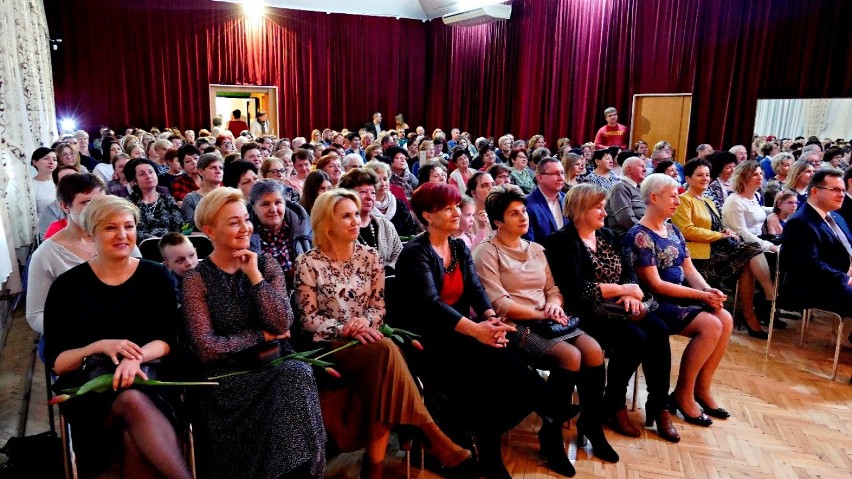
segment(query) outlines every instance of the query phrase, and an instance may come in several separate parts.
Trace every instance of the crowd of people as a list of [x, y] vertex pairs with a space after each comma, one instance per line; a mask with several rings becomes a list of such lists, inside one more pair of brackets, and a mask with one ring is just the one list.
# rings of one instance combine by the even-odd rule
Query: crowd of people
[[[842, 140], [755, 138], [750, 150], [741, 144], [719, 152], [703, 143], [683, 166], [668, 142], [627, 144], [627, 130], [611, 107], [594, 141], [575, 146], [565, 137], [550, 145], [543, 135], [474, 139], [467, 132], [411, 129], [400, 114], [387, 129], [379, 112], [359, 131], [313, 130], [308, 139], [278, 137], [260, 113], [249, 128], [236, 110], [227, 129], [218, 117], [209, 131], [128, 129], [120, 136], [105, 127], [91, 146], [85, 130], [63, 136], [55, 145], [32, 152], [33, 186], [42, 241], [30, 260], [26, 320], [42, 335], [41, 356], [62, 386], [83, 380], [100, 358], [115, 369], [112, 391], [63, 403], [83, 475], [100, 471], [108, 448], [120, 444], [127, 477], [155, 474], [170, 478], [189, 477], [175, 433], [188, 417], [197, 429], [201, 473], [209, 477], [323, 477], [328, 443], [341, 452], [365, 449], [361, 477], [379, 479], [391, 431], [419, 436], [449, 477], [509, 478], [501, 454], [501, 435], [533, 412], [541, 418], [540, 447], [549, 469], [567, 477], [576, 474], [564, 445], [563, 424], [579, 413], [577, 439], [588, 439], [597, 458], [618, 462], [603, 427], [633, 438], [642, 434], [625, 409], [627, 382], [642, 364], [648, 393], [644, 419], [665, 442], [681, 441], [674, 423], [678, 412], [690, 424], [706, 427], [731, 415], [713, 397], [713, 380], [735, 324], [724, 305], [729, 291], [739, 283], [743, 324], [753, 338], [767, 338], [763, 325], [787, 326], [766, 307], [776, 296], [768, 257], [790, 248], [798, 257], [790, 277], [796, 305], [813, 305], [819, 289], [836, 292], [819, 305], [849, 309], [852, 202], [850, 147]], [[218, 377], [219, 386], [197, 389], [183, 399], [157, 388], [131, 388], [134, 378], [180, 367], [203, 378]], [[260, 366], [302, 348], [336, 350], [327, 358], [343, 376], [339, 381], [295, 359]], [[384, 324], [403, 325], [421, 336], [422, 348], [402, 348], [382, 333]], [[670, 334], [689, 337], [672, 390]], [[137, 242], [157, 240], [163, 264], [141, 260]], [[213, 252], [200, 259], [189, 237], [207, 236]], [[580, 405], [571, 404], [576, 386]], [[535, 370], [550, 370], [546, 381]]]

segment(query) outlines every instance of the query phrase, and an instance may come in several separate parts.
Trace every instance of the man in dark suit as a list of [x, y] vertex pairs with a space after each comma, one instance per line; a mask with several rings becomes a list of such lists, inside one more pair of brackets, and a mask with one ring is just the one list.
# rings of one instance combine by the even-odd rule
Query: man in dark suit
[[843, 176], [843, 180], [846, 191], [841, 208], [837, 211], [846, 222], [847, 226], [852, 224], [852, 168], [848, 168]]
[[781, 297], [792, 302], [795, 307], [815, 307], [835, 312], [843, 316], [852, 316], [852, 258], [852, 237], [845, 221], [837, 212], [841, 207], [847, 194], [841, 174], [838, 170], [819, 170], [814, 175], [808, 188], [809, 194], [807, 203], [791, 216], [783, 230], [781, 251], [782, 269], [785, 275], [781, 288]]
[[382, 114], [379, 112], [375, 112], [372, 117], [372, 121], [365, 124], [364, 128], [367, 132], [372, 133], [375, 139], [380, 139], [380, 133], [385, 130], [382, 124]]
[[528, 231], [524, 238], [536, 242], [541, 242], [552, 233], [560, 229], [564, 223], [563, 207], [565, 195], [561, 190], [564, 185], [564, 168], [557, 159], [548, 157], [539, 161], [536, 172], [536, 180], [538, 185], [527, 197], [527, 208], [530, 224]]

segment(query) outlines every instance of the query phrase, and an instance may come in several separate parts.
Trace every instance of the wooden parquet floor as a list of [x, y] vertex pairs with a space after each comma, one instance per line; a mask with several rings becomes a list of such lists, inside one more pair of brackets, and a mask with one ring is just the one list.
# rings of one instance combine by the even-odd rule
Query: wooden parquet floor
[[[800, 321], [789, 321], [790, 328], [775, 333], [770, 359], [764, 363], [765, 341], [754, 340], [742, 332], [734, 332], [731, 344], [716, 376], [714, 396], [733, 416], [726, 421], [717, 420], [709, 429], [690, 425], [678, 417], [674, 422], [682, 438], [678, 445], [662, 441], [653, 429], [645, 429], [641, 438], [631, 439], [607, 430], [608, 439], [622, 458], [617, 464], [610, 464], [591, 457], [591, 451], [575, 446], [576, 429], [572, 425], [563, 430], [579, 478], [658, 479], [689, 478], [852, 478], [852, 386], [849, 381], [852, 370], [852, 349], [844, 338], [837, 381], [829, 380], [834, 348], [834, 333], [830, 323], [813, 322], [804, 348], [798, 347]], [[533, 414], [509, 433], [503, 449], [504, 461], [513, 477], [519, 479], [560, 477], [546, 469], [539, 457], [537, 434], [541, 422]], [[330, 460], [328, 478], [358, 478], [359, 454], [346, 454]], [[398, 453], [387, 456], [385, 478], [405, 477], [404, 456]], [[686, 344], [685, 338], [672, 337], [674, 385], [681, 353]], [[629, 414], [637, 425], [644, 423], [644, 382], [640, 373], [640, 394], [637, 410]], [[412, 475], [424, 479], [441, 477], [434, 473], [412, 468]], [[628, 393], [628, 402], [632, 397], [632, 386]]]

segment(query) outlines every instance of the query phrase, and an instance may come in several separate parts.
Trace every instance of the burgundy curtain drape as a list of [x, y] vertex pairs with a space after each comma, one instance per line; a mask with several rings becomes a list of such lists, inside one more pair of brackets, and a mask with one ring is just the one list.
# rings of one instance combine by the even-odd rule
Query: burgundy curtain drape
[[498, 136], [509, 131], [523, 139], [542, 132], [552, 144], [558, 136], [569, 136], [576, 144], [590, 140], [603, 121], [602, 110], [608, 106], [618, 107], [623, 122], [628, 122], [634, 93], [693, 93], [690, 144], [708, 142], [719, 148], [750, 141], [758, 98], [852, 96], [852, 39], [846, 24], [852, 16], [852, 2], [845, 0], [582, 0], [514, 0], [511, 21], [470, 28], [447, 27], [439, 20], [428, 22], [271, 9], [258, 25], [247, 23], [238, 5], [211, 1], [45, 0], [51, 35], [64, 41], [53, 57], [58, 115], [76, 115], [87, 129], [96, 129], [99, 124], [209, 128], [209, 83], [275, 85], [279, 87], [279, 115], [283, 134], [307, 136], [312, 128], [358, 128], [378, 109], [389, 123], [396, 112], [403, 112], [409, 124], [433, 129], [459, 127], [477, 135]]
[[415, 120], [423, 117], [426, 70], [426, 27], [419, 21], [269, 9], [265, 18], [255, 23], [245, 18], [239, 5], [208, 0], [152, 0], [143, 2], [87, 0], [67, 1], [45, 0], [52, 36], [64, 39], [59, 51], [54, 54], [54, 73], [58, 115], [74, 116], [88, 130], [96, 130], [102, 122], [118, 128], [128, 125], [147, 127], [210, 128], [208, 84], [269, 85], [278, 87], [280, 132], [292, 136], [307, 136], [313, 128], [331, 127], [356, 129], [371, 119], [373, 111], [383, 111], [387, 123], [398, 111]]
[[542, 132], [551, 143], [559, 136], [569, 136], [575, 144], [590, 140], [603, 123], [602, 110], [611, 105], [619, 109], [622, 123], [629, 121], [633, 95], [651, 93], [693, 93], [690, 145], [707, 142], [719, 147], [750, 142], [758, 97], [824, 97], [852, 95], [852, 40], [845, 23], [852, 13], [852, 1], [820, 0], [805, 3], [777, 0], [514, 0], [512, 21], [465, 30], [443, 26], [439, 21], [429, 23], [430, 104], [436, 107], [426, 109], [429, 128], [458, 126], [478, 135], [500, 135], [509, 130], [522, 139]]

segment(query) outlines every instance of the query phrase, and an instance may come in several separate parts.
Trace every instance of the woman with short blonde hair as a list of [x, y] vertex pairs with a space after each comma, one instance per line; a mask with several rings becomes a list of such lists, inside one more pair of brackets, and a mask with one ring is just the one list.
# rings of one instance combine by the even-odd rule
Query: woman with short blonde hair
[[220, 376], [218, 386], [199, 391], [197, 402], [198, 421], [206, 448], [201, 448], [208, 477], [213, 470], [217, 477], [281, 477], [322, 478], [325, 466], [325, 436], [315, 382], [310, 365], [294, 360], [285, 360], [274, 366], [258, 367], [271, 359], [295, 352], [287, 340], [294, 317], [291, 308], [284, 274], [278, 262], [271, 255], [254, 253], [250, 248], [250, 238], [254, 230], [241, 190], [223, 187], [211, 191], [202, 198], [195, 211], [196, 224], [213, 244], [213, 252], [185, 276], [183, 287], [183, 304], [191, 350], [204, 377]]

